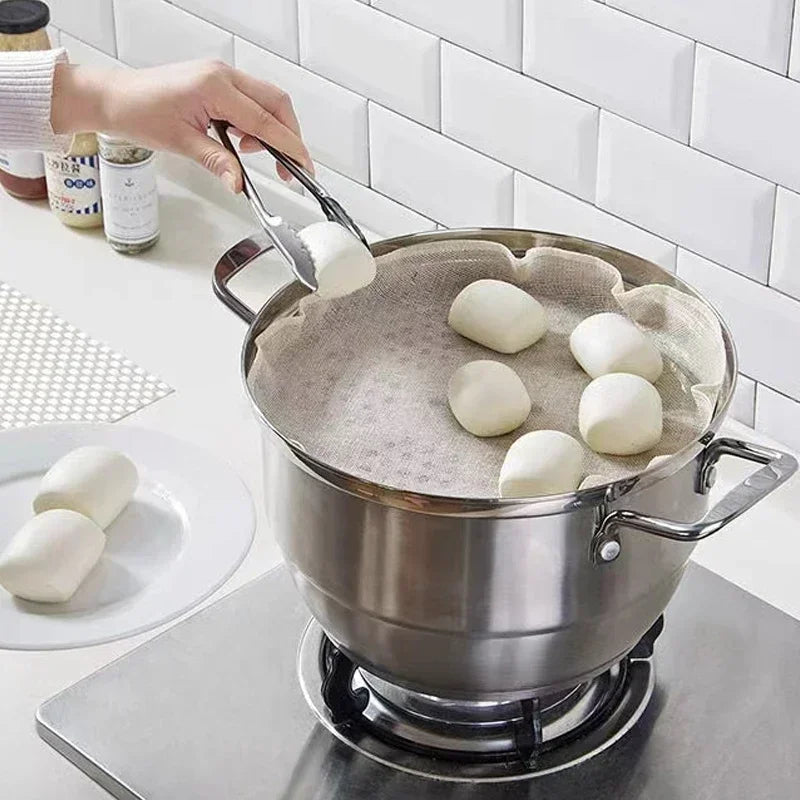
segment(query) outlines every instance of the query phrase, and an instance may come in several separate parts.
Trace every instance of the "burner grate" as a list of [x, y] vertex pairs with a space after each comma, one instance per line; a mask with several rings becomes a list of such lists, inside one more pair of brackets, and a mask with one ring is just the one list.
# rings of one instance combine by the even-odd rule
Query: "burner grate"
[[412, 691], [380, 679], [358, 667], [312, 622], [304, 634], [300, 652], [300, 679], [306, 698], [318, 717], [338, 738], [371, 758], [405, 771], [449, 780], [511, 780], [553, 772], [584, 760], [607, 748], [633, 726], [647, 705], [654, 683], [652, 661], [653, 644], [664, 626], [661, 617], [627, 657], [597, 678], [568, 690], [512, 701], [454, 701]]

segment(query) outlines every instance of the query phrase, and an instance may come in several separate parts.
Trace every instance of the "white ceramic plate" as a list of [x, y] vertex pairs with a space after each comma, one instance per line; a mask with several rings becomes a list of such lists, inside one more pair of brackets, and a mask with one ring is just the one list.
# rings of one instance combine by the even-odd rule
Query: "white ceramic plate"
[[19, 429], [0, 434], [0, 551], [33, 512], [31, 507], [41, 476], [60, 456], [81, 445], [102, 444], [123, 452], [135, 462], [140, 472], [140, 485], [133, 500], [107, 530], [107, 546], [99, 562], [68, 603], [47, 604], [18, 600], [0, 587], [0, 649], [61, 649], [101, 643], [143, 632], [165, 622], [192, 608], [221, 586], [242, 561], [251, 544], [255, 526], [253, 504], [248, 490], [231, 468], [208, 452], [159, 432], [121, 425], [58, 424]]

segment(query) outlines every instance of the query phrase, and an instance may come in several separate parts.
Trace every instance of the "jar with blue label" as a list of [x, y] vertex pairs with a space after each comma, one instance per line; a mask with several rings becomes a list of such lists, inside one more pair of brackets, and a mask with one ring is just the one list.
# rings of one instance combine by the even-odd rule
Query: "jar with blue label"
[[68, 156], [50, 152], [45, 155], [45, 170], [50, 207], [62, 223], [72, 227], [89, 228], [101, 225], [103, 220], [102, 212], [98, 148], [96, 135], [89, 133], [75, 135]]

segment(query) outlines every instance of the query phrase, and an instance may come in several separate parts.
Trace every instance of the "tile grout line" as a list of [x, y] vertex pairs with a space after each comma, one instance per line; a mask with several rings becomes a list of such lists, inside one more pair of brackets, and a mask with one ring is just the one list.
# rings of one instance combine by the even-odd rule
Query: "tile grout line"
[[777, 219], [777, 210], [778, 186], [776, 185], [773, 195], [771, 213], [770, 236], [770, 245], [767, 263], [767, 267], [766, 284], [769, 288], [773, 288], [770, 283], [772, 276], [773, 257], [775, 242]]
[[601, 108], [596, 108], [596, 132], [594, 152], [595, 163], [594, 176], [594, 183], [590, 205], [599, 210], [601, 210], [597, 204], [600, 172], [600, 156], [601, 116]]
[[797, 8], [799, 0], [795, 0], [792, 4], [792, 12], [790, 16], [789, 33], [789, 39], [787, 51], [786, 66], [786, 72], [781, 74], [791, 80], [795, 80], [790, 76], [792, 57], [795, 42], [794, 31], [795, 19], [797, 12]]
[[757, 386], [768, 390], [778, 395], [784, 399], [792, 402], [800, 406], [800, 397], [794, 397], [788, 394], [784, 391], [778, 389], [762, 381], [757, 381]]
[[444, 135], [444, 108], [444, 61], [443, 57], [444, 53], [444, 40], [440, 38], [438, 44], [437, 52], [438, 54], [438, 65], [437, 76], [438, 80], [439, 118], [438, 132]]
[[112, 30], [114, 46], [114, 58], [118, 59], [119, 50], [119, 46], [117, 38], [116, 11], [116, 4], [112, 1], [110, 6], [112, 25]]
[[758, 429], [759, 415], [759, 410], [762, 391], [761, 393], [762, 384], [757, 383], [755, 388], [753, 400], [753, 425], [754, 429]]
[[374, 189], [373, 185], [372, 142], [372, 138], [370, 106], [370, 101], [366, 100], [366, 137], [367, 151], [367, 175], [368, 179], [367, 188]]
[[687, 133], [687, 139], [686, 143], [688, 147], [693, 148], [692, 142], [693, 136], [693, 127], [695, 112], [695, 108], [697, 92], [697, 65], [698, 43], [694, 42], [692, 55], [691, 84], [691, 95], [689, 107], [689, 115]]
[[301, 29], [300, 20], [300, 5], [303, 0], [296, 0], [295, 5], [295, 21], [296, 25], [295, 32], [295, 41], [297, 56], [297, 60], [295, 63], [299, 66], [301, 63], [301, 38], [300, 27]]

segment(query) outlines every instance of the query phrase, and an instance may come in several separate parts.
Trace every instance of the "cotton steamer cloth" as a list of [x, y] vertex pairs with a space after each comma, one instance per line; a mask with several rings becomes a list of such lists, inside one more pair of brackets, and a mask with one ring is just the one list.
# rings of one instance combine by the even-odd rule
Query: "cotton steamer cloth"
[[[664, 356], [665, 370], [656, 384], [664, 405], [664, 434], [658, 446], [638, 456], [618, 457], [596, 454], [584, 445], [584, 474], [596, 476], [595, 482], [613, 481], [644, 471], [655, 457], [675, 453], [699, 436], [713, 416], [726, 366], [721, 326], [713, 312], [697, 299], [670, 286], [655, 284], [627, 289], [617, 268], [596, 257], [547, 247], [534, 248], [518, 259], [505, 245], [484, 241], [452, 240], [405, 247], [379, 257], [377, 277], [366, 289], [333, 301], [310, 295], [302, 299], [293, 315], [272, 323], [259, 337], [248, 380], [258, 406], [278, 432], [318, 460], [353, 476], [404, 491], [463, 498], [498, 497], [497, 480], [509, 444], [526, 432], [542, 429], [562, 430], [582, 442], [578, 428], [578, 403], [590, 379], [573, 360], [568, 343], [570, 333], [585, 316], [606, 311], [626, 314], [652, 337]], [[546, 308], [549, 330], [535, 345], [515, 355], [502, 355], [460, 337], [446, 323], [452, 299], [468, 284], [483, 277], [508, 281], [529, 292]], [[491, 359], [510, 365], [525, 383], [534, 407], [524, 425], [508, 435], [485, 439], [472, 436], [453, 417], [446, 401], [448, 379], [457, 368], [475, 359]]]

